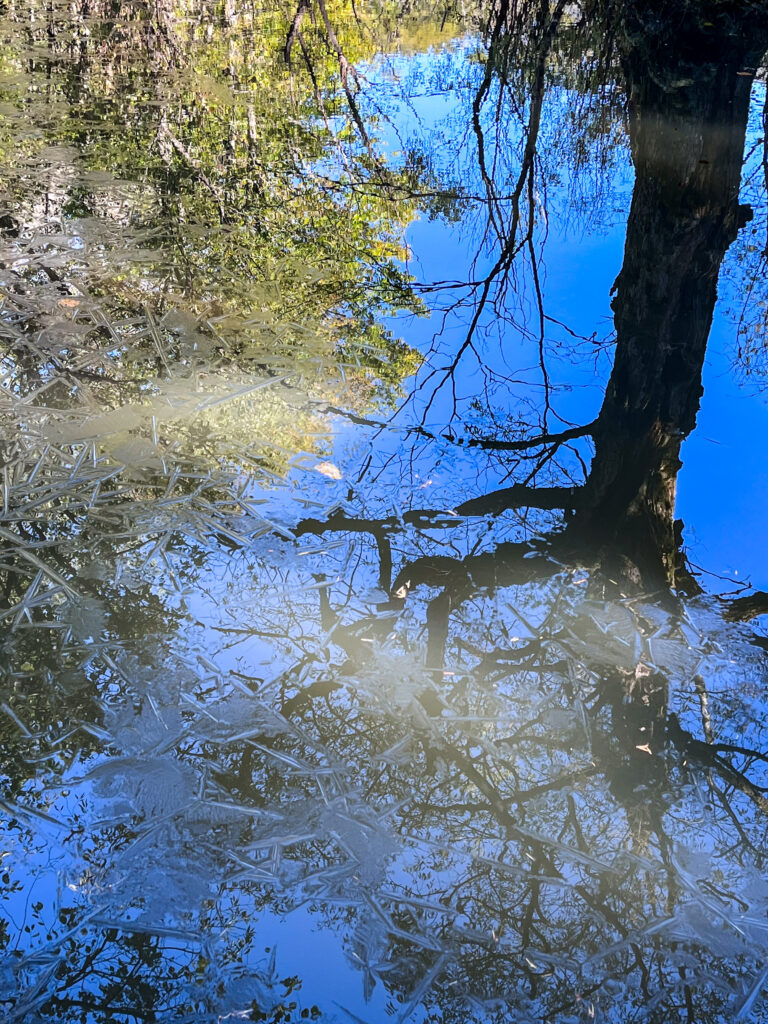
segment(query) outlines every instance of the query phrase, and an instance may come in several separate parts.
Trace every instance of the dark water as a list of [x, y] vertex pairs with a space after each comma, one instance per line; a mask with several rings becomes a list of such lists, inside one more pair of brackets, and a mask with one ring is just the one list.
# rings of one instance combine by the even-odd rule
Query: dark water
[[606, 0], [394, 5], [305, 0], [300, 5], [122, 4], [5, 2], [0, 19], [0, 808], [0, 1015], [5, 1022], [503, 1022], [722, 1022], [763, 1020], [768, 1004], [768, 748], [766, 476], [766, 67], [768, 16], [762, 3]]

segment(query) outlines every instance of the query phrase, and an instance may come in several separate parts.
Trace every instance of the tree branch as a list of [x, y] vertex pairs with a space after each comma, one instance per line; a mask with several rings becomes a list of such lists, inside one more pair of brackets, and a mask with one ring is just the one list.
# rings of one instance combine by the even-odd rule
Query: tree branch
[[738, 622], [744, 622], [749, 621], [761, 615], [768, 614], [768, 592], [758, 591], [749, 595], [731, 600], [724, 612], [724, 617], [727, 621]]
[[379, 519], [351, 516], [343, 511], [334, 512], [327, 520], [308, 518], [299, 522], [293, 532], [298, 536], [331, 532], [369, 533], [377, 538], [409, 526], [421, 529], [443, 529], [453, 527], [459, 519], [492, 515], [497, 516], [505, 511], [517, 508], [534, 508], [546, 510], [573, 510], [578, 506], [579, 487], [532, 487], [522, 484], [517, 484], [466, 501], [451, 509], [414, 509]]

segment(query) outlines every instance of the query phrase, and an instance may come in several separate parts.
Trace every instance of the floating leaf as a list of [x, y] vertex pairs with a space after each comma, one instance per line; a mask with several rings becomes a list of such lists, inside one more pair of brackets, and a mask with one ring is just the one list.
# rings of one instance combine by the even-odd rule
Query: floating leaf
[[319, 462], [313, 467], [316, 472], [334, 481], [339, 481], [344, 478], [341, 471], [334, 463], [327, 461]]

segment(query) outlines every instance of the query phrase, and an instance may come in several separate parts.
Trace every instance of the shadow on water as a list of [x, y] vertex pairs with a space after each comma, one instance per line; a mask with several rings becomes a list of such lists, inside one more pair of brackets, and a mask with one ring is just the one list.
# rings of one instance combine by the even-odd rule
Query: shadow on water
[[[3, 5], [0, 92], [2, 154], [0, 636], [0, 858], [0, 1002], [6, 1021], [669, 1021], [758, 1020], [768, 982], [766, 639], [758, 626], [768, 604], [763, 592], [711, 593], [687, 556], [675, 498], [683, 443], [695, 428], [721, 267], [749, 224], [762, 225], [749, 163], [764, 144], [753, 124], [768, 52], [768, 20], [760, 4], [595, 1], [397, 9], [305, 0], [296, 8]], [[615, 336], [603, 342], [548, 315], [544, 254], [556, 209], [577, 212], [595, 168], [597, 205], [633, 169], [622, 265], [610, 300]], [[465, 249], [454, 281], [419, 278], [407, 234], [418, 216], [455, 227]], [[610, 367], [599, 399], [579, 423], [566, 418], [569, 385], [598, 387], [600, 366]], [[751, 245], [738, 262], [757, 305], [762, 258]], [[741, 350], [759, 363], [759, 314], [742, 317]], [[394, 328], [398, 310], [439, 326], [431, 339]]]

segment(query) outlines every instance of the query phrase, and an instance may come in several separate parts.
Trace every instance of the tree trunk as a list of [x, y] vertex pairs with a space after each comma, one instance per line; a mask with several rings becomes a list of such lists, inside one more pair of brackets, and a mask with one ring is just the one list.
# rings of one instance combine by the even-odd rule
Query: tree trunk
[[622, 269], [616, 282], [613, 305], [617, 338], [615, 361], [594, 435], [596, 450], [580, 511], [570, 529], [616, 558], [627, 560], [639, 571], [644, 586], [674, 586], [679, 543], [674, 524], [675, 492], [682, 440], [693, 430], [702, 393], [701, 372], [715, 304], [718, 273], [725, 253], [752, 212], [737, 203], [754, 65], [766, 47], [766, 25], [744, 25], [727, 35], [716, 10], [683, 13], [676, 3], [676, 31], [652, 9], [660, 4], [639, 4], [623, 25], [622, 59], [628, 88], [630, 139], [635, 177]]

